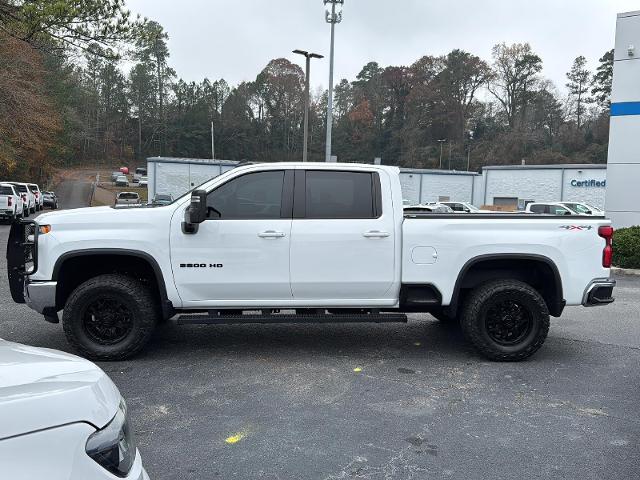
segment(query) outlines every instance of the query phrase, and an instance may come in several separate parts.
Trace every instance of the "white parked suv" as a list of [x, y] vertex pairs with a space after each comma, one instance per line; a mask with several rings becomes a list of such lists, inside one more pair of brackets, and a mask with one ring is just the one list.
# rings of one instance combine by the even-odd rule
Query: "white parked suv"
[[125, 403], [117, 388], [100, 368], [88, 361], [66, 353], [8, 342], [0, 339], [0, 476], [4, 479], [81, 480], [113, 480], [119, 478], [134, 480], [148, 480], [134, 438]]
[[555, 215], [559, 216], [564, 215], [579, 215], [570, 209], [559, 202], [534, 202], [526, 205], [525, 211], [526, 213], [530, 213], [551, 215]]
[[566, 305], [602, 306], [612, 302], [615, 280], [610, 278], [613, 228], [607, 218], [571, 215], [556, 217], [525, 214], [465, 214], [404, 211], [398, 168], [378, 165], [317, 163], [274, 163], [241, 166], [218, 176], [168, 205], [118, 209], [103, 207], [45, 213], [35, 220], [13, 223], [7, 244], [9, 283], [13, 301], [25, 302], [51, 322], [58, 323], [60, 310], [67, 340], [85, 357], [110, 360], [134, 356], [149, 340], [157, 323], [178, 315], [177, 323], [407, 322], [407, 312], [428, 312], [444, 321], [459, 322], [467, 338], [487, 358], [504, 361], [523, 360], [538, 350], [546, 340], [551, 316], [559, 317]]

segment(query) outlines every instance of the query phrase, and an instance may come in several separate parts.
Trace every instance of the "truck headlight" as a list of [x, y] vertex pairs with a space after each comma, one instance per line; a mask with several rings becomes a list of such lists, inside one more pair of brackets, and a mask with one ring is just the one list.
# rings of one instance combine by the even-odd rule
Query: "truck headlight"
[[90, 435], [87, 441], [85, 450], [88, 455], [101, 466], [113, 474], [119, 477], [126, 477], [135, 461], [136, 451], [135, 441], [127, 415], [127, 408], [124, 400], [122, 400], [117, 413], [110, 423], [103, 428]]

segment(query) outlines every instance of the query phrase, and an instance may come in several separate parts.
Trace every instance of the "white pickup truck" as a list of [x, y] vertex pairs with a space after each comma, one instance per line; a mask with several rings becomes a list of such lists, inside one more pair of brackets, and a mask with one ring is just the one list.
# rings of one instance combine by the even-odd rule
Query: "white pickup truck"
[[459, 322], [467, 338], [487, 358], [510, 361], [527, 358], [541, 347], [549, 330], [549, 316], [560, 316], [565, 305], [602, 305], [611, 303], [615, 282], [610, 276], [613, 228], [605, 217], [539, 216], [528, 214], [404, 214], [398, 168], [355, 164], [276, 163], [240, 166], [209, 181], [168, 205], [119, 210], [110, 207], [88, 208], [43, 214], [35, 220], [13, 224], [7, 248], [9, 281], [14, 302], [25, 302], [51, 322], [58, 322], [58, 312], [63, 309], [63, 327], [69, 342], [85, 357], [107, 360], [127, 358], [140, 350], [149, 339], [157, 323], [178, 315], [177, 323], [371, 322], [406, 321], [408, 312], [429, 312], [442, 321]]
[[22, 198], [13, 185], [6, 183], [0, 183], [0, 219], [7, 219], [12, 220], [24, 217], [24, 210]]

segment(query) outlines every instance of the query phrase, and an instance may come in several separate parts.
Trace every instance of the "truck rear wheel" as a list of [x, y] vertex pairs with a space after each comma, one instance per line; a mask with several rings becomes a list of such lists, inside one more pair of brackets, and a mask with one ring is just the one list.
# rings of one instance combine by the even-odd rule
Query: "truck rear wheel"
[[115, 274], [99, 275], [83, 283], [72, 292], [65, 305], [63, 315], [63, 326], [68, 342], [84, 357], [95, 360], [121, 360], [133, 356], [148, 342], [159, 318], [157, 303], [148, 287], [127, 276]]
[[461, 326], [466, 337], [480, 352], [491, 360], [502, 361], [518, 361], [526, 359], [533, 354], [543, 345], [549, 331], [549, 314], [545, 301], [535, 289], [526, 283], [515, 280], [499, 280], [486, 283], [476, 288], [467, 296], [461, 316]]

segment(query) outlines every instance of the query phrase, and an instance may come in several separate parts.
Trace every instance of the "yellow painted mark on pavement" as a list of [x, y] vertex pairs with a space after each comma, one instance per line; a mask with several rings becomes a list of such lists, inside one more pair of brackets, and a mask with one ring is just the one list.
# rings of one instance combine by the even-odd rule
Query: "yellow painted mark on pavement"
[[238, 434], [228, 437], [225, 439], [225, 443], [230, 444], [234, 444], [238, 442], [242, 439], [243, 439], [245, 435], [242, 433], [238, 433]]
[[422, 345], [421, 342], [414, 342], [414, 344], [412, 345], [416, 346], [420, 346]]
[[362, 371], [362, 368], [358, 367], [357, 367], [352, 370], [357, 373], [358, 373]]

